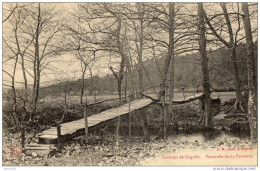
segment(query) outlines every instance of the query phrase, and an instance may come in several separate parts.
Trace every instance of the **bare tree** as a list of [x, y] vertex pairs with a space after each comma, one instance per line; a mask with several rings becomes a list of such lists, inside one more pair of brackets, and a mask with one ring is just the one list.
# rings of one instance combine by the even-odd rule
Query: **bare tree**
[[33, 44], [32, 42], [33, 47], [29, 48], [29, 53], [27, 53], [28, 58], [32, 61], [33, 69], [33, 75], [34, 79], [32, 97], [32, 115], [36, 112], [39, 98], [40, 86], [40, 82], [41, 74], [43, 70], [49, 69], [48, 67], [53, 60], [54, 55], [58, 54], [60, 50], [58, 41], [59, 39], [58, 32], [59, 34], [63, 26], [60, 24], [62, 21], [57, 11], [55, 11], [55, 7], [50, 7], [45, 4], [38, 3], [34, 4], [27, 9], [29, 16], [24, 23], [24, 33], [33, 39]]
[[[21, 28], [23, 25], [26, 18], [27, 13], [28, 14], [27, 10], [22, 8], [18, 8], [14, 13], [13, 22], [11, 20], [10, 22], [14, 29], [15, 40], [16, 46], [18, 53], [21, 58], [21, 63], [23, 75], [24, 81], [24, 99], [26, 103], [25, 106], [27, 103], [28, 99], [28, 87], [27, 74], [25, 66], [25, 56], [27, 52], [28, 49], [33, 42], [34, 41], [34, 37], [28, 38], [30, 39], [20, 40], [19, 37], [21, 37], [20, 34], [23, 34], [23, 30], [21, 30]], [[27, 43], [22, 43], [22, 42], [26, 42]], [[20, 29], [21, 31], [18, 30]]]
[[[130, 72], [131, 71], [129, 58], [127, 55], [125, 47], [126, 41], [124, 38], [125, 29], [124, 26], [124, 19], [120, 11], [120, 5], [114, 5], [111, 3], [90, 3], [88, 4], [79, 4], [78, 7], [79, 10], [84, 13], [84, 17], [82, 17], [82, 13], [74, 14], [77, 18], [81, 19], [81, 22], [86, 24], [84, 28], [84, 33], [80, 34], [82, 40], [91, 44], [95, 47], [96, 51], [101, 51], [110, 56], [113, 55], [121, 57], [120, 58], [118, 74], [115, 70], [113, 66], [108, 66], [117, 80], [118, 86], [118, 94], [120, 98], [122, 95], [122, 83], [124, 76], [124, 71], [126, 66]], [[75, 33], [79, 33], [75, 29], [71, 28]]]
[[246, 41], [247, 59], [248, 81], [248, 95], [249, 93], [248, 102], [248, 116], [251, 134], [251, 139], [253, 140], [257, 140], [257, 91], [257, 81], [255, 65], [254, 48], [252, 34], [251, 25], [249, 16], [248, 3], [244, 2], [242, 5], [243, 17], [244, 29], [246, 37]]
[[85, 77], [87, 69], [88, 68], [89, 68], [90, 63], [94, 61], [96, 59], [95, 56], [95, 51], [93, 52], [93, 56], [89, 51], [88, 53], [80, 52], [80, 50], [78, 50], [77, 55], [77, 59], [80, 60], [81, 66], [81, 70], [82, 74], [81, 78], [82, 82], [81, 92], [80, 99], [80, 104], [83, 104], [84, 93], [85, 87]]
[[98, 83], [96, 82], [99, 80], [96, 80], [94, 74], [93, 76], [93, 71], [94, 65], [93, 62], [91, 66], [89, 66], [89, 71], [91, 82], [90, 94], [94, 96], [94, 102], [98, 101], [97, 100], [96, 95], [96, 91], [97, 89], [96, 88]]
[[174, 3], [169, 3], [169, 43], [168, 52], [166, 57], [164, 60], [164, 64], [162, 74], [162, 78], [160, 86], [159, 96], [159, 100], [161, 101], [163, 109], [163, 128], [164, 138], [166, 141], [167, 137], [167, 131], [168, 123], [167, 125], [168, 120], [168, 116], [166, 104], [165, 105], [166, 97], [166, 80], [170, 64], [171, 61], [173, 57], [174, 49]]
[[13, 105], [11, 113], [11, 117], [13, 122], [14, 127], [18, 129], [19, 121], [17, 114], [17, 98], [15, 84], [15, 78], [17, 66], [18, 58], [18, 54], [17, 54], [14, 60], [15, 60], [13, 68], [13, 73], [11, 74], [5, 70], [2, 71], [7, 74], [7, 75], [11, 77], [12, 81], [12, 85], [10, 86], [12, 89], [12, 95], [13, 103], [12, 103]]
[[244, 110], [242, 106], [242, 99], [241, 82], [239, 76], [239, 72], [236, 52], [236, 48], [238, 44], [238, 43], [241, 39], [238, 38], [239, 32], [241, 30], [240, 15], [237, 15], [237, 27], [238, 27], [235, 33], [233, 32], [232, 23], [229, 13], [227, 9], [227, 3], [220, 3], [220, 5], [223, 11], [223, 15], [226, 23], [227, 30], [229, 37], [229, 41], [226, 41], [224, 37], [224, 36], [221, 35], [221, 33], [223, 29], [220, 29], [220, 33], [218, 33], [214, 26], [211, 23], [212, 19], [216, 17], [216, 15], [209, 19], [206, 15], [206, 13], [204, 12], [206, 17], [207, 23], [212, 33], [223, 45], [229, 49], [230, 53], [230, 57], [232, 61], [233, 65], [234, 73], [233, 71], [234, 79], [236, 94], [236, 102], [233, 109], [231, 108], [232, 111], [236, 111], [237, 109]]
[[[132, 48], [132, 46], [130, 46], [134, 53], [137, 53], [137, 59], [138, 63], [135, 65], [137, 65], [138, 79], [138, 92], [142, 93], [143, 91], [143, 80], [144, 82], [143, 69], [144, 65], [143, 64], [143, 55], [144, 47], [145, 35], [148, 27], [149, 19], [148, 17], [149, 9], [146, 3], [136, 3], [132, 6], [123, 6], [124, 12], [123, 10], [123, 15], [127, 17], [127, 19], [131, 22], [126, 22], [127, 25], [133, 30], [134, 34], [134, 36], [131, 35], [133, 34], [128, 34], [128, 39], [134, 43], [136, 48]], [[139, 96], [140, 99], [143, 96]]]
[[211, 128], [211, 104], [210, 93], [211, 95], [210, 88], [209, 74], [208, 67], [208, 60], [206, 50], [205, 24], [205, 16], [203, 7], [203, 3], [198, 3], [198, 8], [199, 26], [199, 43], [200, 47], [201, 61], [203, 88], [204, 99], [203, 100], [203, 113], [204, 117], [203, 119], [205, 126], [207, 129]]
[[[47, 4], [35, 3], [22, 3], [16, 5], [16, 9], [12, 13], [12, 14], [5, 23], [5, 29], [3, 30], [7, 32], [4, 38], [6, 44], [13, 53], [18, 55], [18, 63], [20, 63], [23, 75], [24, 83], [24, 95], [25, 107], [28, 103], [29, 111], [31, 115], [35, 114], [37, 108], [37, 104], [39, 100], [40, 82], [41, 75], [44, 70], [52, 70], [54, 67], [49, 67], [54, 60], [54, 56], [59, 53], [59, 38], [58, 34], [62, 28], [61, 25], [62, 20], [55, 9], [55, 7]], [[31, 76], [34, 80], [32, 92], [31, 94], [28, 93], [29, 89], [28, 84], [28, 80], [27, 75]], [[7, 30], [7, 28], [12, 28], [10, 33]], [[30, 103], [27, 102], [31, 96]]]
[[[15, 6], [14, 6], [10, 3], [8, 7], [3, 8], [4, 11], [6, 11], [2, 13], [5, 14], [7, 13], [6, 17], [5, 15], [3, 20], [2, 23], [3, 23], [7, 21], [14, 13], [15, 11], [18, 7], [18, 3], [15, 3]], [[8, 14], [7, 12], [8, 10]]]
[[[15, 76], [18, 66], [16, 65], [21, 64], [23, 75], [24, 81], [23, 86], [24, 84], [24, 94], [23, 96], [19, 96], [19, 98], [23, 100], [24, 104], [23, 108], [24, 112], [22, 113], [21, 122], [23, 122], [26, 114], [27, 108], [28, 97], [27, 96], [28, 90], [28, 86], [26, 72], [28, 73], [28, 70], [25, 69], [25, 56], [27, 53], [28, 49], [32, 43], [34, 39], [35, 38], [27, 39], [29, 38], [25, 36], [21, 36], [23, 35], [23, 26], [28, 14], [27, 10], [25, 9], [25, 5], [20, 5], [17, 3], [10, 14], [8, 16], [4, 22], [4, 32], [6, 33], [4, 37], [3, 36], [3, 40], [6, 46], [14, 56], [10, 57], [6, 60], [4, 61], [5, 65], [14, 58], [13, 76], [11, 77], [12, 81], [12, 85], [11, 87], [13, 91], [13, 113], [15, 120], [14, 125], [18, 126], [17, 125], [19, 122], [16, 112], [17, 112], [17, 98], [15, 84]], [[12, 76], [7, 72], [9, 71], [4, 71], [7, 75]], [[12, 31], [7, 31], [10, 29]], [[9, 4], [5, 4], [6, 6]]]

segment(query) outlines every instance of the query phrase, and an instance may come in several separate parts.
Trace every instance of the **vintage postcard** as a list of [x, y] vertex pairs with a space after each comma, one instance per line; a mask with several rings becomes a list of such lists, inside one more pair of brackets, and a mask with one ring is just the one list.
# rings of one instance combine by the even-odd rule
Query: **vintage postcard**
[[2, 2], [2, 152], [2, 166], [6, 168], [21, 166], [175, 166], [247, 167], [240, 169], [255, 170], [258, 165], [258, 120], [257, 99], [258, 71], [258, 2], [103, 2], [33, 2]]

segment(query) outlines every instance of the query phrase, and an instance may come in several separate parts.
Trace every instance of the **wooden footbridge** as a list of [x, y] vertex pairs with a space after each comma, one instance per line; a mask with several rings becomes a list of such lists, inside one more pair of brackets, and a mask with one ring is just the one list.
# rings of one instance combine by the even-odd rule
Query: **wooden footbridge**
[[[106, 110], [102, 112], [88, 117], [87, 119], [88, 131], [90, 132], [96, 130], [100, 128], [108, 125], [116, 121], [118, 116], [121, 116], [126, 115], [133, 112], [134, 111], [139, 110], [148, 106], [152, 104], [154, 101], [150, 99], [146, 98], [147, 99], [140, 99], [132, 101], [119, 107], [114, 108]], [[81, 134], [82, 135], [84, 135], [85, 125], [85, 119], [83, 118], [78, 120], [66, 123], [60, 125], [60, 136], [62, 136], [58, 138], [65, 139], [70, 139]], [[58, 135], [57, 131], [57, 127], [53, 127], [45, 131], [43, 131], [39, 137], [39, 143], [42, 144], [48, 144], [57, 143]], [[181, 99], [173, 101], [173, 104], [180, 104], [198, 99], [202, 96], [202, 93], [196, 95], [185, 98], [185, 100]]]
[[[39, 136], [39, 144], [36, 144], [27, 146], [27, 150], [41, 150], [48, 149], [54, 145], [52, 144], [56, 144], [60, 142], [65, 142], [70, 140], [78, 136], [86, 134], [86, 125], [89, 133], [90, 132], [114, 123], [118, 120], [118, 117], [130, 115], [136, 111], [140, 110], [156, 102], [153, 98], [146, 98], [142, 99], [134, 100], [125, 104], [121, 106], [117, 106], [116, 108], [109, 109], [97, 114], [77, 120], [71, 122], [60, 124], [59, 127], [52, 127], [49, 129], [42, 132]], [[201, 93], [188, 97], [184, 99], [177, 99], [172, 102], [172, 104], [182, 104], [196, 100], [202, 97], [204, 95]], [[87, 106], [91, 106], [91, 104]], [[107, 101], [109, 100], [104, 100]]]
[[[88, 131], [90, 132], [100, 128], [108, 125], [115, 121], [116, 121], [118, 116], [126, 115], [133, 111], [138, 110], [147, 106], [154, 102], [153, 101], [149, 99], [143, 99], [139, 100], [135, 100], [131, 102], [130, 101], [130, 105], [128, 103], [116, 108], [109, 109], [97, 114], [90, 116], [87, 118], [88, 124]], [[78, 120], [66, 123], [60, 125], [61, 127], [61, 138], [66, 138], [64, 139], [72, 138], [78, 135], [82, 132], [84, 136], [85, 124], [85, 118], [83, 118]], [[43, 134], [39, 136], [39, 142], [42, 143], [56, 143], [58, 136], [56, 127], [53, 127], [49, 129], [41, 133]], [[130, 110], [129, 111], [129, 106], [130, 106]]]

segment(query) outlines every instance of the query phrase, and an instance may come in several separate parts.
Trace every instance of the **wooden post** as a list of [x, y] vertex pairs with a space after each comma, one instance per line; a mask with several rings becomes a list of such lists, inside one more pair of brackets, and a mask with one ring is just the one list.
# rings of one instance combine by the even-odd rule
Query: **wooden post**
[[131, 111], [130, 107], [130, 103], [131, 99], [129, 95], [128, 98], [128, 102], [129, 106], [128, 104], [129, 114], [129, 137], [131, 140], [132, 136], [132, 115], [130, 109]]
[[87, 105], [85, 101], [84, 106], [84, 114], [85, 128], [85, 144], [89, 143], [88, 142], [88, 135], [89, 137], [88, 132], [88, 120]]
[[25, 146], [25, 133], [24, 122], [21, 122], [20, 128], [21, 130], [21, 144], [23, 150]]
[[117, 111], [117, 120], [116, 133], [116, 144], [118, 147], [119, 143], [119, 135], [120, 121], [120, 115], [118, 113], [118, 99], [116, 99]]
[[183, 96], [185, 101], [185, 91], [184, 93], [185, 88], [182, 88]]
[[219, 84], [217, 84], [218, 90], [218, 97], [220, 100], [220, 95], [219, 88]]
[[128, 79], [127, 74], [127, 70], [126, 68], [125, 75], [125, 102], [127, 99], [126, 95], [127, 97], [127, 77]]
[[60, 124], [61, 123], [57, 122], [57, 139], [58, 147], [60, 147], [61, 143], [61, 129]]
[[204, 97], [199, 99], [200, 103], [200, 107], [202, 111], [202, 115], [199, 121], [200, 124], [201, 122], [204, 126], [205, 122], [205, 101], [204, 96], [202, 96]]
[[142, 122], [143, 126], [144, 137], [144, 141], [149, 141], [150, 139], [149, 133], [148, 126], [147, 116], [145, 111], [141, 111]]

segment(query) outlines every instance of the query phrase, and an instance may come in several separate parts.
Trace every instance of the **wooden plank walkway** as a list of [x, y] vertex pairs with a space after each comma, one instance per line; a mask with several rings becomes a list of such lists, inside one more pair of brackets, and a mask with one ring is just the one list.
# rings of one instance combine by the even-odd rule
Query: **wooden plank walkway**
[[185, 99], [181, 99], [173, 100], [172, 104], [182, 104], [197, 100], [198, 99], [202, 97], [203, 95], [203, 93], [198, 93], [198, 94], [187, 97]]
[[[99, 124], [101, 127], [110, 124], [110, 120], [111, 121], [119, 116], [124, 115], [129, 113], [129, 105], [128, 103], [116, 108], [109, 109], [107, 110], [102, 112], [88, 117], [88, 124], [89, 130], [94, 127], [98, 128]], [[60, 125], [61, 127], [61, 137], [72, 136], [78, 132], [79, 130], [84, 131], [85, 127], [85, 123], [84, 118], [78, 120], [66, 123]], [[58, 137], [57, 136], [57, 127], [53, 127], [43, 132], [42, 133], [39, 137], [39, 142], [42, 143], [56, 143]], [[130, 112], [143, 108], [153, 103], [153, 101], [149, 99], [143, 99], [139, 100], [135, 100], [130, 103]]]
[[[116, 121], [117, 117], [120, 116], [124, 115], [129, 114], [129, 105], [128, 103], [116, 108], [109, 109], [97, 114], [88, 117], [88, 125], [89, 131], [92, 131], [110, 124], [112, 122]], [[85, 123], [84, 118], [78, 120], [66, 123], [60, 125], [61, 127], [61, 138], [64, 139], [70, 139], [77, 136], [82, 135], [84, 135]], [[39, 143], [42, 144], [50, 144], [57, 143], [57, 127], [51, 127], [50, 129], [43, 131], [39, 137]], [[130, 112], [146, 107], [153, 103], [153, 100], [149, 99], [141, 99], [139, 100], [135, 100], [131, 102], [130, 103]], [[175, 100], [174, 99], [173, 104], [181, 104], [196, 100], [202, 96], [202, 92], [198, 94], [185, 98], [185, 100]]]

